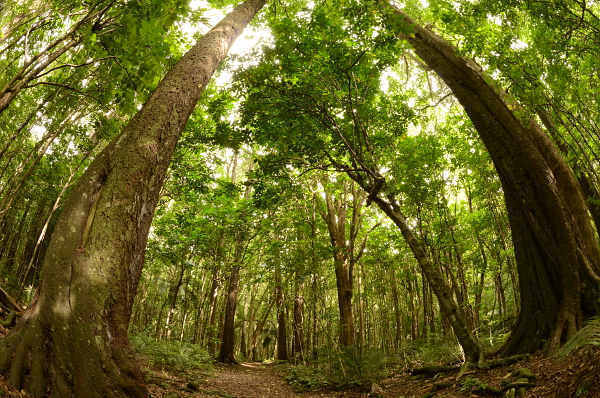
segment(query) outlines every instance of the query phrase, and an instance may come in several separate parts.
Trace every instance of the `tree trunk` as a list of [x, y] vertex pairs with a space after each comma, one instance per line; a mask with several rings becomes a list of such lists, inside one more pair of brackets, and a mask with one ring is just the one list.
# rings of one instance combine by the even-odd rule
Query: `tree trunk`
[[403, 339], [402, 316], [402, 310], [400, 304], [398, 288], [397, 283], [396, 270], [392, 268], [389, 272], [391, 277], [390, 279], [391, 283], [393, 304], [395, 323], [395, 333], [393, 345], [397, 351], [399, 350], [401, 343]]
[[298, 282], [296, 285], [296, 291], [294, 299], [293, 314], [293, 337], [292, 354], [295, 360], [300, 361], [304, 361], [304, 354], [303, 354], [305, 345], [304, 336], [304, 299], [301, 294], [302, 284]]
[[271, 299], [267, 305], [264, 311], [263, 316], [257, 323], [252, 335], [251, 343], [249, 349], [252, 354], [252, 360], [257, 361], [258, 359], [256, 353], [256, 349], [259, 337], [270, 314], [272, 307], [275, 301]]
[[43, 275], [33, 300], [19, 323], [0, 344], [0, 371], [15, 388], [28, 390], [35, 398], [49, 396], [108, 397], [149, 397], [138, 363], [133, 360], [127, 337], [127, 332], [133, 303], [142, 268], [148, 232], [171, 156], [180, 135], [200, 95], [236, 37], [264, 4], [266, 0], [248, 0], [233, 11], [208, 33], [171, 69], [143, 107], [132, 119], [117, 138], [100, 153], [79, 180], [65, 205], [57, 224], [43, 262]]
[[512, 334], [503, 349], [503, 355], [533, 352], [541, 348], [544, 343], [550, 353], [560, 345], [562, 338], [570, 338], [582, 324], [585, 318], [595, 313], [594, 306], [598, 296], [600, 254], [581, 190], [571, 171], [549, 138], [540, 127], [509, 95], [501, 92], [473, 61], [457, 56], [453, 47], [431, 31], [420, 26], [404, 13], [392, 6], [395, 13], [401, 17], [403, 26], [409, 26], [413, 33], [405, 37], [413, 47], [417, 55], [443, 79], [463, 106], [477, 130], [491, 157], [501, 180], [513, 237], [521, 297], [521, 310]]
[[166, 300], [169, 305], [166, 319], [163, 331], [163, 336], [166, 340], [170, 340], [171, 330], [171, 325], [175, 311], [180, 288], [183, 283], [183, 279], [185, 271], [185, 264], [186, 263], [182, 262], [179, 274], [176, 282], [170, 286], [169, 292]]
[[286, 316], [284, 302], [283, 289], [281, 279], [280, 266], [276, 263], [275, 276], [275, 296], [277, 303], [277, 360], [289, 360], [287, 348], [287, 339]]
[[[354, 267], [364, 252], [367, 238], [372, 229], [367, 233], [359, 248], [355, 250], [357, 237], [361, 227], [362, 216], [361, 211], [366, 199], [366, 194], [356, 189], [352, 182], [350, 191], [347, 181], [342, 181], [340, 188], [341, 193], [335, 198], [325, 191], [325, 210], [319, 208], [319, 213], [327, 225], [333, 252], [340, 319], [340, 328], [339, 343], [343, 346], [351, 346], [355, 344], [353, 310], [352, 304], [353, 290], [353, 275]], [[348, 236], [346, 232], [347, 209], [349, 206], [352, 210]], [[352, 205], [348, 205], [344, 202], [352, 200]]]
[[219, 355], [217, 356], [216, 360], [223, 363], [239, 364], [235, 357], [235, 314], [239, 281], [240, 267], [239, 263], [235, 262], [231, 272], [226, 303], [225, 316], [222, 339]]
[[[458, 305], [453, 299], [452, 290], [439, 270], [434, 266], [428, 253], [409, 226], [406, 219], [393, 195], [387, 193], [387, 198], [383, 199], [377, 195], [369, 195], [379, 207], [394, 223], [400, 230], [414, 255], [428, 283], [438, 299], [441, 310], [448, 319], [460, 344], [463, 349], [466, 361], [472, 363], [477, 363], [484, 358], [485, 353], [482, 345], [472, 333], [461, 315]], [[371, 192], [370, 187], [366, 186], [363, 178], [352, 171], [348, 170], [345, 172], [367, 191]], [[427, 325], [427, 314], [424, 314], [424, 329]], [[423, 294], [425, 300], [428, 294], [424, 289]]]
[[335, 270], [338, 299], [338, 304], [340, 315], [340, 334], [339, 341], [341, 346], [350, 346], [354, 345], [354, 323], [352, 309], [352, 298], [353, 292], [351, 276], [348, 265], [348, 258], [343, 252], [336, 252], [334, 255], [334, 260], [336, 264]]

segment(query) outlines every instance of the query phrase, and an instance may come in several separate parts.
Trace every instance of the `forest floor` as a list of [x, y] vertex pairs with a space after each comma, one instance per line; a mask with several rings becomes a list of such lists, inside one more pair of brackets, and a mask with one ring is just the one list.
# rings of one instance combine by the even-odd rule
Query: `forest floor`
[[[457, 374], [447, 374], [432, 378], [416, 379], [407, 372], [403, 372], [380, 382], [384, 392], [383, 397], [395, 398], [456, 397], [495, 397], [493, 393], [480, 390], [482, 384], [499, 388], [509, 381], [514, 381], [514, 372], [521, 368], [529, 368], [537, 377], [537, 386], [528, 389], [523, 396], [527, 398], [565, 398], [569, 397], [592, 398], [600, 397], [600, 349], [579, 349], [563, 361], [538, 355], [512, 365], [488, 370], [474, 370], [466, 373], [457, 381]], [[297, 392], [285, 382], [281, 367], [274, 365], [254, 363], [245, 363], [240, 366], [230, 365], [216, 365], [212, 376], [207, 377], [200, 382], [198, 391], [192, 392], [181, 391], [186, 385], [186, 377], [163, 372], [162, 376], [168, 383], [168, 389], [151, 384], [150, 391], [154, 398], [195, 397], [202, 398], [220, 396], [226, 398], [268, 398], [272, 397], [291, 398], [366, 398], [371, 396], [368, 389], [339, 391], [323, 390], [308, 392]], [[585, 382], [590, 383], [577, 395], [578, 388]], [[434, 385], [439, 386], [436, 392]]]
[[[480, 390], [482, 384], [499, 388], [509, 381], [514, 381], [514, 372], [521, 368], [529, 368], [537, 377], [537, 386], [528, 389], [522, 397], [559, 398], [574, 397], [589, 398], [600, 397], [600, 349], [581, 349], [562, 361], [539, 355], [509, 366], [485, 370], [474, 370], [466, 373], [457, 381], [457, 374], [447, 374], [432, 378], [416, 379], [407, 372], [403, 372], [380, 382], [384, 392], [383, 397], [395, 398], [456, 397], [495, 397], [493, 393]], [[161, 376], [166, 383], [162, 388], [156, 385], [149, 386], [154, 398], [190, 397], [259, 398], [279, 397], [284, 398], [365, 398], [371, 396], [368, 389], [339, 391], [323, 390], [308, 392], [297, 392], [285, 382], [281, 366], [255, 363], [245, 363], [240, 366], [230, 365], [215, 365], [214, 374], [201, 380], [198, 391], [182, 391], [187, 382], [185, 375], [176, 375], [163, 372]], [[589, 386], [582, 388], [580, 395], [575, 394], [577, 390], [584, 382], [589, 382]], [[436, 392], [434, 385], [439, 387]]]
[[[482, 384], [499, 388], [503, 383], [514, 379], [514, 371], [520, 368], [528, 368], [538, 377], [537, 386], [528, 389], [523, 398], [565, 398], [569, 397], [584, 398], [600, 398], [600, 350], [587, 347], [577, 350], [562, 361], [541, 356], [533, 356], [528, 359], [509, 366], [486, 370], [476, 370], [465, 373], [458, 381], [455, 374], [442, 374], [437, 377], [417, 379], [410, 376], [409, 371], [400, 371], [394, 376], [380, 382], [384, 392], [383, 397], [393, 398], [458, 397], [495, 397], [492, 393], [480, 390]], [[282, 371], [284, 367], [271, 364], [245, 363], [239, 366], [217, 364], [210, 373], [194, 372], [175, 372], [151, 367], [140, 357], [142, 366], [147, 376], [149, 392], [153, 398], [206, 398], [210, 397], [241, 398], [365, 398], [370, 396], [368, 390], [348, 390], [340, 391], [324, 390], [305, 392], [297, 392], [285, 381]], [[0, 395], [16, 398], [24, 398], [29, 396], [14, 390], [0, 379]], [[584, 382], [589, 382], [589, 386], [581, 387]], [[578, 387], [582, 392], [577, 394]], [[439, 387], [436, 392], [434, 385]]]
[[149, 372], [155, 376], [159, 375], [165, 381], [163, 386], [149, 384], [150, 393], [156, 398], [162, 398], [174, 393], [181, 398], [196, 397], [200, 398], [220, 396], [226, 398], [330, 398], [336, 397], [352, 398], [365, 397], [364, 393], [337, 391], [295, 392], [293, 388], [285, 382], [283, 375], [276, 366], [257, 363], [243, 363], [239, 365], [228, 365], [216, 364], [214, 370], [214, 374], [200, 381], [198, 391], [185, 391], [181, 389], [187, 386], [189, 378], [184, 375], [176, 375], [164, 372]]

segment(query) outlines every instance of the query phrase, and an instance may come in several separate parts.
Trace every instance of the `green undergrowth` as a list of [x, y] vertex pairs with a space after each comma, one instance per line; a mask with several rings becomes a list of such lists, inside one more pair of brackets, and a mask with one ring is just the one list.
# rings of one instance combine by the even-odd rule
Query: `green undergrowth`
[[330, 389], [347, 389], [352, 388], [367, 389], [374, 383], [411, 368], [434, 364], [446, 364], [455, 363], [461, 360], [462, 356], [460, 349], [455, 342], [446, 340], [435, 341], [432, 339], [428, 341], [420, 341], [408, 342], [400, 346], [395, 353], [384, 353], [380, 351], [352, 346], [353, 347], [321, 349], [319, 353], [319, 360], [307, 365], [302, 364], [298, 365], [284, 364], [285, 380], [298, 391]]
[[398, 366], [402, 367], [411, 368], [432, 365], [440, 365], [456, 363], [461, 361], [463, 356], [460, 348], [457, 343], [451, 340], [446, 340], [442, 339], [438, 340], [431, 339], [427, 341], [423, 340], [411, 341], [404, 343], [397, 352], [398, 362]]
[[384, 355], [379, 351], [363, 349], [353, 346], [340, 349], [333, 349], [321, 350], [321, 360], [317, 361], [310, 366], [302, 365], [287, 366], [285, 380], [298, 391], [317, 390], [328, 388], [339, 389], [370, 387], [371, 383], [379, 381], [389, 376], [389, 363], [391, 358]]
[[329, 387], [330, 384], [322, 370], [317, 367], [313, 367], [302, 365], [297, 365], [293, 366], [288, 366], [285, 370], [286, 374], [285, 379], [297, 392], [305, 391], [317, 391]]
[[131, 346], [135, 353], [145, 358], [151, 366], [164, 370], [168, 370], [180, 372], [192, 372], [199, 371], [203, 373], [211, 373], [213, 368], [211, 359], [207, 351], [194, 344], [176, 341], [167, 341], [157, 340], [143, 333], [132, 333], [129, 336]]

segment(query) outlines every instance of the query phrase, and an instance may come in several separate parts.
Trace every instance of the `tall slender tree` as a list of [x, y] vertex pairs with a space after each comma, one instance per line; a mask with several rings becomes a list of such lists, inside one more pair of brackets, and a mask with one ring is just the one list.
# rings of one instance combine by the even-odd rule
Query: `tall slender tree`
[[33, 300], [19, 323], [0, 344], [0, 370], [14, 387], [28, 390], [34, 397], [57, 396], [118, 397], [148, 397], [139, 366], [131, 359], [127, 333], [133, 302], [141, 272], [147, 235], [172, 153], [183, 129], [209, 79], [225, 57], [232, 43], [258, 11], [264, 6], [266, 0], [248, 0], [237, 7], [208, 33], [174, 65], [145, 104], [124, 129], [92, 162], [71, 193], [55, 229], [43, 263], [43, 275]]

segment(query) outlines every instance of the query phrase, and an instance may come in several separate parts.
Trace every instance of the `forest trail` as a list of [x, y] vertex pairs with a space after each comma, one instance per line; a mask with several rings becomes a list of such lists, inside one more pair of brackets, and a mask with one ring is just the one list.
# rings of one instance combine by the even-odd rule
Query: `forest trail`
[[293, 388], [285, 381], [283, 377], [274, 366], [265, 365], [257, 363], [244, 363], [240, 366], [224, 365], [217, 367], [215, 377], [211, 378], [207, 383], [210, 388], [227, 392], [238, 398], [300, 397], [305, 398], [354, 397], [363, 396], [366, 394], [354, 394], [346, 392], [295, 392]]
[[215, 365], [215, 373], [207, 379], [200, 382], [197, 391], [185, 391], [180, 389], [187, 387], [185, 377], [177, 376], [173, 374], [162, 374], [163, 385], [149, 384], [150, 393], [155, 398], [195, 397], [200, 398], [210, 397], [237, 398], [337, 398], [352, 398], [365, 397], [369, 394], [355, 392], [339, 391], [296, 392], [284, 379], [283, 375], [279, 372], [275, 366], [256, 363], [243, 363], [239, 365]]

